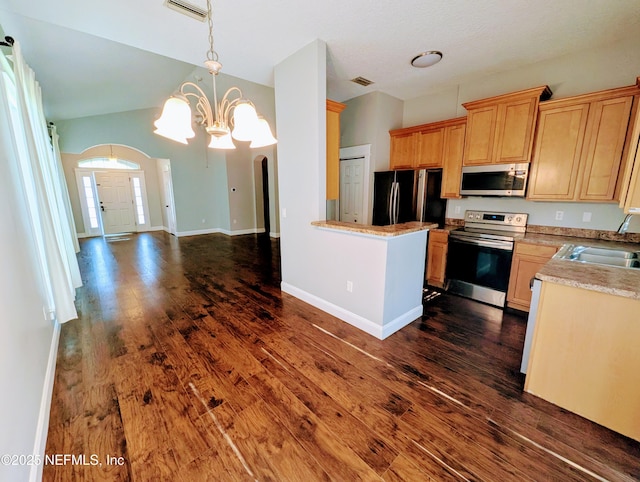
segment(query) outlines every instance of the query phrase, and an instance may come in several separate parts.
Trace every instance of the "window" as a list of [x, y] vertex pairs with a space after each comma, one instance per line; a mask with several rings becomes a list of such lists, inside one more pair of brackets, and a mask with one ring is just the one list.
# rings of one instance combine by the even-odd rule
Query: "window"
[[92, 229], [96, 229], [99, 227], [97, 215], [97, 211], [95, 203], [95, 196], [94, 194], [91, 176], [82, 176], [82, 183], [86, 200], [88, 213], [89, 216], [90, 226]]
[[97, 169], [121, 169], [136, 170], [140, 169], [140, 165], [134, 162], [121, 159], [113, 159], [101, 157], [78, 161], [78, 168]]
[[144, 205], [143, 202], [141, 186], [140, 182], [140, 178], [134, 176], [132, 179], [133, 185], [135, 209], [136, 207], [137, 223], [139, 225], [144, 225], [145, 223]]

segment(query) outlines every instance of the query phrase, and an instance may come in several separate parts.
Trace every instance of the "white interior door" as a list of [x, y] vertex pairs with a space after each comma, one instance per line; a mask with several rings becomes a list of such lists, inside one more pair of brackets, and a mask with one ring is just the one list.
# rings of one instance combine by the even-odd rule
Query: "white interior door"
[[162, 170], [163, 192], [163, 197], [166, 222], [169, 233], [176, 235], [176, 221], [174, 203], [172, 183], [171, 171], [169, 166], [164, 166]]
[[104, 234], [112, 234], [126, 232], [133, 232], [137, 231], [134, 214], [134, 207], [132, 201], [131, 189], [129, 175], [126, 171], [120, 172], [115, 171], [111, 172], [95, 172], [96, 185], [100, 204]]
[[364, 159], [358, 158], [359, 159], [340, 160], [340, 221], [360, 223], [366, 223], [366, 216], [363, 210], [364, 200], [363, 196], [364, 174]]

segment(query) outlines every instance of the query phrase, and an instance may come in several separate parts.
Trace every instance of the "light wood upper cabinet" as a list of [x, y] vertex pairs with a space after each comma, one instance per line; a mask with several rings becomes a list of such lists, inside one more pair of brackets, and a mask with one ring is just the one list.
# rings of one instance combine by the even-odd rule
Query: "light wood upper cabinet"
[[466, 121], [466, 117], [452, 119], [390, 131], [391, 140], [390, 169], [402, 169], [443, 168], [442, 197], [459, 198], [460, 181]]
[[340, 114], [347, 105], [327, 99], [326, 102], [326, 154], [327, 158], [326, 163], [326, 199], [329, 200], [339, 199], [339, 160], [340, 138]]
[[438, 168], [443, 166], [443, 155], [445, 131], [444, 127], [438, 127], [431, 129], [426, 129], [417, 133], [417, 154], [415, 167], [420, 168]]
[[593, 103], [590, 109], [590, 123], [587, 127], [588, 144], [585, 144], [586, 152], [584, 159], [584, 171], [582, 177], [582, 183], [579, 195], [580, 200], [596, 201], [600, 200], [609, 201], [614, 199], [628, 125], [633, 99], [632, 95]]
[[534, 128], [536, 124], [539, 100], [550, 98], [551, 92], [547, 85], [535, 88], [481, 100], [466, 103], [462, 104], [468, 110], [463, 165], [476, 165], [504, 163], [529, 162], [532, 145]]
[[[625, 157], [625, 167], [623, 179], [621, 183], [620, 207], [627, 213], [640, 214], [640, 99], [636, 96], [632, 110], [632, 115], [630, 123], [628, 148]], [[640, 76], [637, 79], [637, 86], [640, 87]]]
[[589, 104], [577, 104], [575, 105], [553, 107], [548, 105], [540, 106], [536, 139], [532, 160], [528, 190], [528, 199], [563, 200], [572, 200], [574, 196], [589, 109]]
[[443, 174], [441, 192], [441, 198], [460, 198], [460, 189], [462, 165], [466, 127], [466, 118], [460, 118], [452, 121], [452, 125], [448, 125], [445, 129], [443, 160]]
[[417, 133], [413, 131], [407, 132], [401, 132], [402, 130], [397, 131], [391, 131], [390, 154], [390, 169], [400, 169], [413, 168], [415, 164], [419, 138]]
[[622, 179], [623, 159], [627, 158], [631, 143], [628, 133], [634, 98], [640, 91], [632, 86], [541, 103], [532, 161], [527, 198], [533, 200], [607, 202], [616, 200], [619, 196]]
[[476, 109], [470, 109], [467, 116], [466, 143], [466, 147], [464, 153], [464, 165], [473, 165], [488, 164], [492, 163], [498, 110], [498, 104]]

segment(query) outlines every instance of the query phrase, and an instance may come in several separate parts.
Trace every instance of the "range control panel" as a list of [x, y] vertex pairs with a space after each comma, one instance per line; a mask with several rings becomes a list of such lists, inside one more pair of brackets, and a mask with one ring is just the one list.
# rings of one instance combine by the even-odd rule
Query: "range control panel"
[[483, 227], [487, 229], [495, 229], [500, 230], [502, 229], [520, 231], [524, 232], [529, 214], [523, 213], [494, 212], [476, 211], [466, 210], [465, 213], [465, 227]]

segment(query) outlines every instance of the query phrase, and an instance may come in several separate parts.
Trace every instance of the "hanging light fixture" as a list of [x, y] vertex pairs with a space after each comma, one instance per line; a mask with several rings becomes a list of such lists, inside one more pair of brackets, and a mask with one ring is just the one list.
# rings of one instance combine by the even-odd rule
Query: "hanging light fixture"
[[232, 87], [226, 91], [220, 102], [217, 101], [216, 78], [222, 67], [214, 48], [211, 0], [207, 0], [207, 7], [209, 34], [209, 48], [205, 65], [212, 77], [213, 91], [213, 108], [202, 89], [193, 82], [185, 82], [180, 86], [179, 93], [172, 96], [165, 102], [161, 117], [154, 122], [155, 129], [154, 133], [184, 144], [196, 135], [192, 128], [192, 114], [189, 99], [195, 99], [196, 117], [197, 121], [211, 137], [208, 147], [216, 149], [236, 149], [231, 138], [241, 141], [251, 141], [250, 148], [262, 147], [274, 144], [278, 141], [273, 137], [270, 126], [266, 120], [258, 115], [252, 102], [244, 98], [239, 87]]
[[113, 153], [113, 145], [110, 144], [110, 154], [108, 158], [109, 161], [113, 163], [117, 162], [117, 158]]

